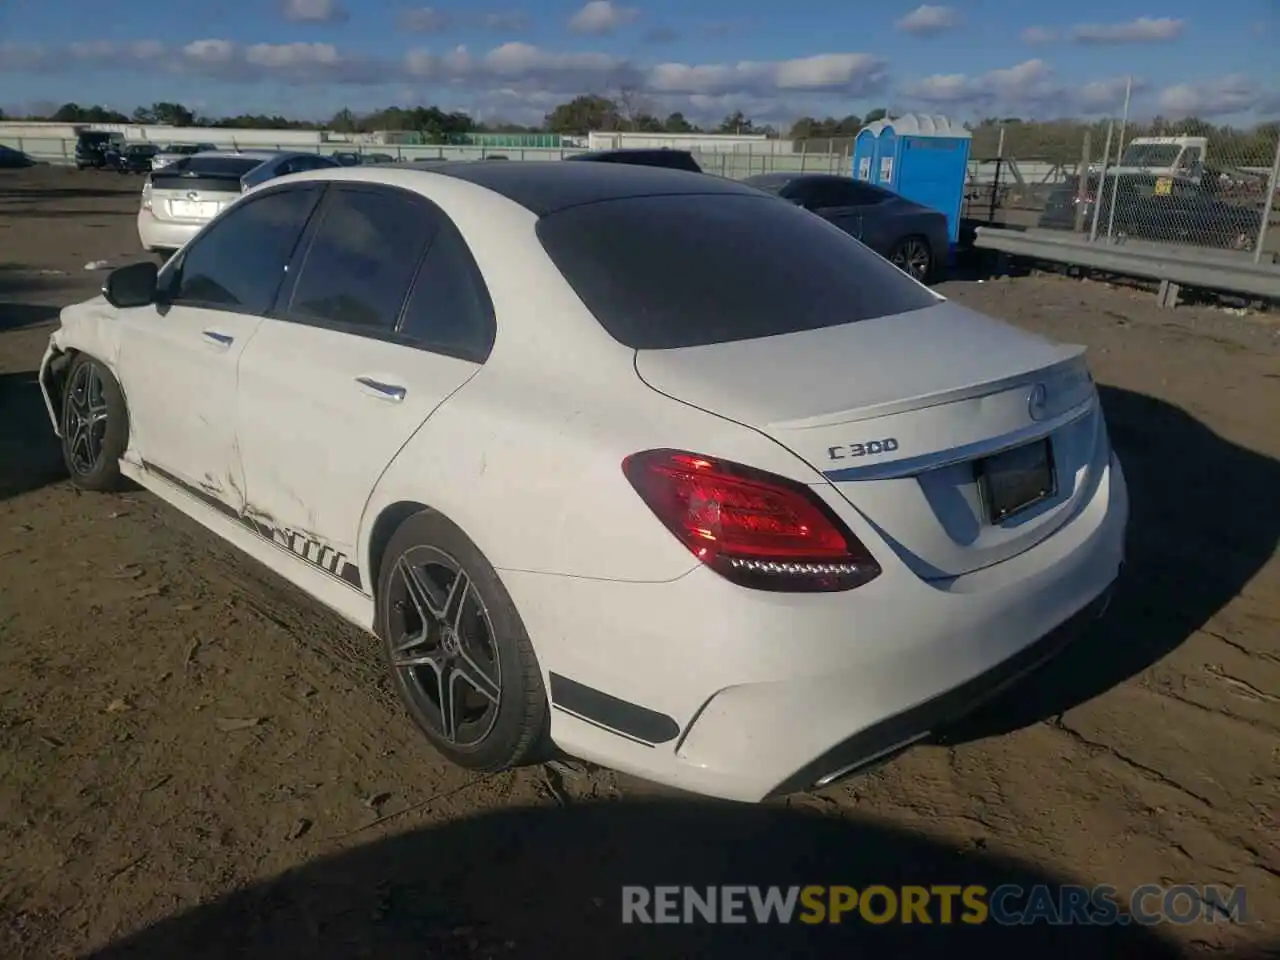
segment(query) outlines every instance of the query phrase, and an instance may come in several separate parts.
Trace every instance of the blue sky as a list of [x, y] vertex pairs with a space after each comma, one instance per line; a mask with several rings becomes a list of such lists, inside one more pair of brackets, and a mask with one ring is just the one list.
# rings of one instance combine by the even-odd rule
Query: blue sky
[[13, 109], [71, 101], [131, 109], [135, 104], [174, 99], [208, 114], [266, 112], [324, 118], [344, 107], [361, 110], [394, 103], [434, 103], [487, 119], [533, 122], [554, 105], [580, 93], [618, 94], [654, 113], [681, 111], [696, 119], [717, 119], [738, 108], [758, 119], [786, 124], [795, 116], [862, 113], [876, 106], [943, 113], [961, 121], [992, 114], [1042, 117], [1119, 114], [1127, 75], [1135, 77], [1134, 114], [1202, 115], [1245, 124], [1280, 116], [1280, 4], [1275, 0], [1092, 0], [1047, 4], [994, 0], [956, 0], [948, 5], [799, 0], [575, 0], [496, 0], [490, 5], [441, 0], [426, 7], [396, 0], [171, 0], [161, 3], [104, 4], [101, 0], [8, 0], [0, 6], [0, 108]]

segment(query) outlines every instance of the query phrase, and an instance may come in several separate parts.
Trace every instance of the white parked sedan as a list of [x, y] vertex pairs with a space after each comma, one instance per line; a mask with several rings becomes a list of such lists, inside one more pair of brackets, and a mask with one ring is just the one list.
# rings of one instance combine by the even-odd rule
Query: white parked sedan
[[224, 152], [204, 152], [176, 159], [150, 174], [143, 187], [137, 223], [141, 245], [146, 251], [171, 252], [180, 247], [243, 193], [276, 177], [307, 171], [337, 167], [336, 161], [313, 153], [272, 151], [228, 151]]
[[1122, 565], [1128, 494], [1080, 348], [1057, 345], [944, 300], [828, 222], [740, 183], [628, 164], [474, 163], [323, 170], [268, 183], [235, 202], [159, 270], [148, 262], [116, 269], [98, 298], [65, 309], [41, 367], [41, 384], [75, 484], [98, 491], [130, 477], [380, 639], [399, 695], [439, 752], [470, 769], [495, 770], [540, 757], [548, 747], [690, 791], [747, 801], [827, 783], [916, 743], [1051, 656], [1102, 608]]

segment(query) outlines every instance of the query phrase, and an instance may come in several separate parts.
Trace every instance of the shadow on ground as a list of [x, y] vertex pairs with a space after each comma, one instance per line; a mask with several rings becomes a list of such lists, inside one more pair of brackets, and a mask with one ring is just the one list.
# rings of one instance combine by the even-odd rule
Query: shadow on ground
[[0, 501], [41, 487], [66, 477], [59, 442], [53, 432], [39, 387], [36, 372], [0, 373], [0, 459]]
[[283, 955], [319, 958], [614, 957], [775, 958], [793, 956], [903, 957], [950, 956], [956, 951], [984, 950], [988, 956], [1164, 958], [1180, 954], [1155, 928], [1099, 924], [1073, 926], [940, 923], [940, 906], [933, 904], [935, 924], [869, 923], [852, 916], [839, 925], [687, 924], [651, 926], [621, 923], [624, 885], [761, 885], [966, 885], [1031, 887], [1063, 881], [1038, 869], [973, 850], [959, 851], [886, 827], [785, 809], [709, 803], [619, 803], [503, 811], [382, 840], [304, 866], [162, 922], [92, 954], [93, 960], [152, 957], [274, 959]]
[[1152, 397], [1113, 387], [1099, 386], [1112, 442], [1122, 463], [1130, 493], [1131, 514], [1125, 571], [1109, 611], [1088, 634], [1049, 664], [946, 734], [946, 742], [959, 742], [1007, 732], [1058, 715], [1105, 692], [1163, 658], [1231, 601], [1272, 557], [1280, 544], [1280, 461], [1225, 440], [1182, 409]]
[[2, 264], [0, 268], [0, 332], [24, 325], [19, 318], [23, 311], [52, 311], [51, 316], [56, 317], [59, 308], [45, 305], [33, 306], [28, 301], [46, 299], [45, 295], [56, 293], [68, 284], [70, 277], [64, 272], [29, 267], [18, 264]]

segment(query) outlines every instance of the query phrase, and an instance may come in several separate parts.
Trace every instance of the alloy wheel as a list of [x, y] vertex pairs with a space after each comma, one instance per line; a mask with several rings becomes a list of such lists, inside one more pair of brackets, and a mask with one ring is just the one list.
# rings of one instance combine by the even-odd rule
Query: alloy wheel
[[501, 695], [501, 668], [489, 613], [472, 580], [455, 558], [434, 547], [416, 547], [398, 558], [389, 585], [390, 660], [408, 693], [434, 732], [445, 742], [461, 748], [476, 747], [487, 738], [496, 723]]
[[76, 474], [83, 477], [93, 472], [100, 459], [106, 434], [108, 413], [102, 378], [94, 364], [82, 363], [73, 373], [66, 400], [65, 431], [70, 463]]
[[929, 249], [923, 241], [914, 238], [904, 241], [894, 252], [890, 261], [915, 279], [922, 281], [927, 278], [931, 264], [931, 257]]

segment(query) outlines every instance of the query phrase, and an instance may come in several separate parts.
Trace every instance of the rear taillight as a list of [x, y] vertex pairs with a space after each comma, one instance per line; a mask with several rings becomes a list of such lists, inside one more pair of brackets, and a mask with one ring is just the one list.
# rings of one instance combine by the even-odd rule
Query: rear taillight
[[143, 186], [141, 201], [143, 210], [152, 210], [152, 184], [149, 177]]
[[696, 557], [732, 582], [755, 589], [814, 592], [841, 591], [861, 586], [880, 574], [881, 569], [863, 545], [808, 487], [788, 479], [741, 465], [682, 451], [652, 450], [628, 456], [622, 464], [624, 474], [653, 513]]

